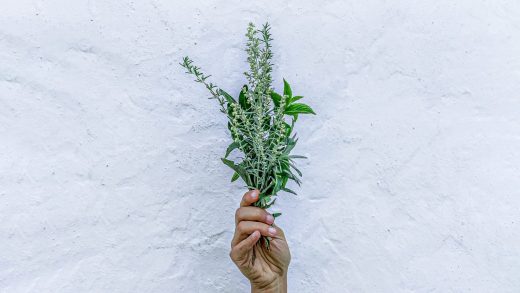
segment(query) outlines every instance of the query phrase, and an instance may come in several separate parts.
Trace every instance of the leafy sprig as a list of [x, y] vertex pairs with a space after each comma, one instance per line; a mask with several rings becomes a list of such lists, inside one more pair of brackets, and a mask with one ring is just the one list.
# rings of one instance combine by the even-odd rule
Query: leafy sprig
[[[272, 58], [270, 25], [266, 23], [259, 30], [250, 22], [246, 35], [246, 48], [249, 70], [244, 73], [248, 82], [243, 86], [237, 99], [207, 80], [210, 76], [202, 73], [200, 68], [193, 65], [193, 61], [188, 57], [184, 57], [180, 65], [185, 68], [187, 73], [195, 76], [195, 81], [203, 84], [211, 94], [210, 99], [216, 99], [221, 107], [221, 111], [228, 116], [228, 127], [233, 141], [226, 150], [222, 162], [234, 171], [231, 182], [241, 178], [249, 189], [260, 189], [260, 196], [255, 206], [266, 209], [272, 206], [275, 202], [275, 196], [281, 191], [297, 194], [286, 186], [290, 179], [300, 186], [302, 173], [296, 166], [295, 160], [306, 157], [291, 154], [298, 140], [293, 132], [295, 123], [300, 114], [316, 114], [310, 106], [297, 101], [301, 100], [304, 96], [293, 96], [292, 88], [284, 78], [283, 94], [276, 93], [272, 87]], [[236, 149], [243, 155], [241, 161], [235, 162], [227, 158]], [[269, 248], [269, 241], [267, 237], [265, 243]], [[281, 213], [274, 213], [276, 218]]]

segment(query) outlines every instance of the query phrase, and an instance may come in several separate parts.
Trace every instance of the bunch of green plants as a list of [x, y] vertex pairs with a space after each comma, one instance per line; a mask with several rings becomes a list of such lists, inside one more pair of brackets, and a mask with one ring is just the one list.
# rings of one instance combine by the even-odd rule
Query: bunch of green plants
[[[209, 76], [202, 73], [200, 68], [194, 65], [192, 60], [188, 57], [184, 57], [181, 65], [194, 77], [196, 82], [203, 84], [211, 94], [210, 98], [218, 101], [222, 112], [228, 116], [228, 128], [231, 134], [232, 140], [225, 153], [222, 162], [234, 171], [231, 182], [241, 178], [249, 189], [258, 189], [260, 193], [259, 199], [254, 206], [266, 209], [272, 206], [275, 202], [278, 192], [283, 191], [295, 194], [297, 193], [286, 187], [290, 179], [300, 185], [300, 178], [302, 174], [293, 160], [306, 157], [290, 154], [298, 140], [293, 132], [295, 124], [300, 114], [315, 114], [312, 108], [300, 102], [303, 97], [294, 95], [288, 82], [284, 79], [283, 94], [276, 93], [272, 86], [272, 58], [270, 26], [267, 22], [259, 30], [250, 22], [246, 35], [247, 39], [246, 48], [249, 71], [244, 73], [247, 79], [247, 84], [242, 87], [239, 95], [236, 99], [219, 87], [208, 81]], [[240, 161], [233, 161], [227, 158], [235, 149], [241, 153]], [[267, 237], [265, 243], [269, 248], [269, 241]], [[281, 213], [276, 213], [272, 216], [277, 217]]]

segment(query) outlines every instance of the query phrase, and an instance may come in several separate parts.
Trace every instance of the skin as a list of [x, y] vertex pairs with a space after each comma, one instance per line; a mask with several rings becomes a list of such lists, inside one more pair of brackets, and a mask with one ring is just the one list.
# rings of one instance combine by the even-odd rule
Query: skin
[[[291, 257], [288, 245], [282, 229], [275, 225], [273, 216], [266, 211], [260, 208], [251, 205], [258, 200], [259, 190], [252, 190], [245, 193], [235, 215], [235, 233], [231, 243], [230, 257], [244, 275], [250, 280], [251, 286], [251, 292], [266, 292], [287, 293], [287, 272]], [[262, 235], [271, 237], [270, 250], [267, 250], [262, 240], [260, 240]]]

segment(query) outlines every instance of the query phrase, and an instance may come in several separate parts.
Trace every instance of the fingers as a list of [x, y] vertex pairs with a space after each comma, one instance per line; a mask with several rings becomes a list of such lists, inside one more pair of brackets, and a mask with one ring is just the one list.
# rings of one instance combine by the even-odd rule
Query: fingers
[[251, 234], [256, 231], [259, 231], [261, 235], [273, 237], [277, 235], [278, 230], [276, 228], [269, 225], [261, 222], [247, 221], [240, 221], [236, 227], [234, 237], [231, 243], [232, 248], [233, 247], [243, 240], [247, 238]]
[[258, 200], [259, 194], [259, 192], [256, 188], [255, 190], [251, 190], [245, 193], [241, 201], [240, 206], [241, 207], [249, 206], [251, 205]]
[[285, 236], [283, 231], [280, 227], [275, 224], [272, 224], [272, 227], [276, 229], [276, 233], [277, 237], [279, 237], [285, 239]]
[[247, 207], [242, 207], [236, 210], [235, 219], [235, 223], [237, 224], [242, 221], [256, 221], [265, 223], [270, 225], [274, 223], [274, 217], [263, 209], [257, 207], [245, 206]]
[[255, 231], [245, 239], [240, 242], [231, 249], [230, 256], [232, 260], [237, 261], [243, 260], [245, 256], [246, 256], [248, 251], [250, 251], [260, 238], [260, 234], [261, 235], [259, 231]]

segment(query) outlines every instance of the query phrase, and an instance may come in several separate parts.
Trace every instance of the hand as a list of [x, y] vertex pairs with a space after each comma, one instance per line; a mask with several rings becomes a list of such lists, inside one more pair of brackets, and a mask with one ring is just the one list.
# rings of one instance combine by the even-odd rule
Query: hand
[[[287, 292], [287, 272], [291, 257], [289, 249], [283, 231], [274, 224], [274, 217], [263, 209], [251, 205], [258, 200], [259, 194], [259, 190], [252, 190], [244, 194], [244, 195], [235, 216], [236, 229], [231, 245], [230, 257], [244, 275], [251, 281], [251, 292]], [[264, 241], [259, 241], [261, 235], [271, 237], [269, 251], [265, 246]]]

